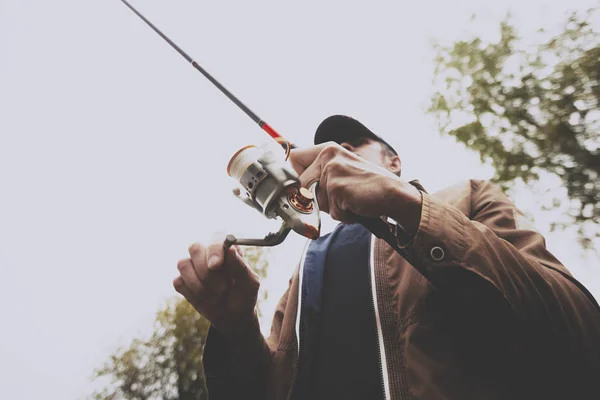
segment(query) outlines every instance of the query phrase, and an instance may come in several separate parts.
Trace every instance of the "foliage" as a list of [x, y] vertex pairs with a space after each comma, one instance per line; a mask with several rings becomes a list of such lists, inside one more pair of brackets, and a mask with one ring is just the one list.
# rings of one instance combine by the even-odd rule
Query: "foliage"
[[[600, 34], [595, 31], [590, 21], [596, 10], [592, 9], [582, 14], [574, 13], [570, 15], [562, 32], [532, 47], [524, 47], [508, 16], [500, 25], [500, 37], [497, 42], [487, 43], [477, 37], [456, 42], [448, 47], [436, 45], [435, 92], [429, 110], [439, 122], [442, 132], [453, 136], [460, 142], [480, 153], [482, 162], [489, 162], [495, 167], [496, 173], [493, 179], [506, 189], [519, 180], [529, 184], [538, 183], [541, 175], [550, 174], [558, 177], [566, 190], [569, 222], [576, 223], [583, 246], [591, 246], [591, 238], [600, 238], [600, 86]], [[561, 206], [560, 202], [555, 199], [553, 207]], [[538, 33], [545, 34], [542, 28]]]
[[[203, 349], [210, 324], [184, 299], [177, 297], [168, 301], [165, 307], [157, 312], [152, 335], [147, 339], [135, 338], [127, 347], [119, 349], [111, 355], [103, 367], [94, 371], [94, 379], [107, 378], [111, 381], [109, 386], [93, 394], [94, 400], [204, 400], [208, 398], [202, 360]], [[249, 247], [243, 249], [244, 257], [262, 279], [266, 276], [268, 267], [267, 254], [263, 248]], [[262, 290], [259, 301], [266, 299], [266, 291]]]

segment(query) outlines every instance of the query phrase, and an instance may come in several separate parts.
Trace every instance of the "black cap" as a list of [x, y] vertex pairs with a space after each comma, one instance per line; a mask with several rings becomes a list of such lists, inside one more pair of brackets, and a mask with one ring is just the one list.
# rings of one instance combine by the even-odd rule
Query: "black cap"
[[383, 144], [396, 155], [398, 155], [394, 148], [388, 143], [357, 120], [348, 116], [342, 115], [334, 115], [325, 119], [318, 127], [315, 133], [314, 140], [315, 145], [331, 141], [335, 142], [339, 144], [355, 139], [365, 137], [379, 142]]

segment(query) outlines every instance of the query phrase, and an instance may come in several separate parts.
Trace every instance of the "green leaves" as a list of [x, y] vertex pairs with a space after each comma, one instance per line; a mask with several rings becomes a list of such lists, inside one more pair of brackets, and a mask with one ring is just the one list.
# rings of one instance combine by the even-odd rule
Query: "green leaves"
[[121, 399], [141, 400], [160, 399], [168, 400], [183, 399], [207, 399], [202, 362], [202, 353], [209, 326], [209, 322], [196, 312], [194, 308], [185, 301], [177, 298], [169, 301], [165, 307], [157, 312], [154, 331], [149, 339], [134, 339], [129, 347], [117, 350], [109, 359], [102, 368], [95, 371], [95, 378], [109, 377], [112, 386], [94, 394], [96, 400]]
[[478, 37], [456, 42], [450, 46], [437, 46], [436, 65], [434, 81], [437, 90], [432, 96], [428, 112], [436, 116], [442, 133], [454, 136], [458, 141], [481, 154], [482, 161], [491, 163], [496, 169], [494, 180], [508, 188], [518, 178], [530, 183], [536, 181], [542, 172], [549, 172], [559, 177], [568, 192], [571, 222], [580, 225], [581, 243], [590, 246], [590, 237], [600, 238], [600, 129], [600, 36], [588, 21], [597, 10], [593, 9], [583, 14], [573, 14], [567, 20], [563, 32], [533, 48], [524, 48], [509, 18], [501, 22], [499, 41], [485, 44]]
[[[114, 354], [110, 355], [103, 367], [94, 371], [94, 379], [107, 378], [110, 382], [108, 387], [94, 393], [92, 397], [97, 400], [204, 400], [208, 398], [202, 360], [203, 351], [210, 324], [185, 300], [178, 297], [169, 300], [164, 307], [156, 313], [153, 332], [146, 339], [138, 338], [133, 340], [128, 347], [118, 349]], [[267, 254], [265, 248], [245, 247], [243, 251], [245, 258], [262, 279], [266, 276], [268, 267]], [[266, 298], [264, 290], [261, 297]]]

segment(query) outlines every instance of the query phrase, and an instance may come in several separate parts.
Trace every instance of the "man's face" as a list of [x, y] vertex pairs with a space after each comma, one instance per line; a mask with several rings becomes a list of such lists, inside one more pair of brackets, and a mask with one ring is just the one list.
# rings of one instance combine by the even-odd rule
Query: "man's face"
[[341, 146], [359, 156], [371, 162], [384, 167], [384, 158], [383, 160], [384, 153], [382, 148], [381, 143], [374, 141], [370, 139], [363, 139], [359, 142], [351, 143], [345, 142], [341, 144]]
[[395, 174], [399, 175], [400, 169], [400, 161], [398, 156], [390, 157], [384, 148], [382, 143], [368, 138], [362, 138], [352, 142], [345, 142], [341, 143], [341, 146], [353, 153], [366, 160], [389, 170]]

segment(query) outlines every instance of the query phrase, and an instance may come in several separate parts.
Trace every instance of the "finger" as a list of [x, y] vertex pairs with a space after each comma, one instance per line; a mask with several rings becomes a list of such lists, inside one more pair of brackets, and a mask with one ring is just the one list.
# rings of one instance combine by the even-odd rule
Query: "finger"
[[351, 224], [356, 222], [356, 220], [354, 216], [354, 214], [344, 211], [335, 205], [332, 205], [330, 209], [329, 214], [332, 218], [332, 219], [336, 220], [345, 224]]
[[330, 200], [328, 195], [327, 186], [327, 177], [322, 175], [322, 181], [318, 183], [315, 189], [315, 196], [317, 204], [319, 210], [326, 213], [330, 213], [330, 203], [329, 205]]
[[299, 178], [302, 186], [307, 188], [311, 186], [311, 184], [322, 179], [323, 173], [326, 167], [334, 158], [347, 151], [337, 144], [332, 142], [329, 142], [316, 147], [317, 148], [321, 146], [320, 151], [312, 162], [304, 170]]
[[198, 276], [201, 281], [207, 272], [207, 268], [205, 260], [206, 260], [206, 247], [198, 243], [195, 243], [190, 246], [188, 250], [192, 264], [193, 264], [195, 272]]
[[195, 297], [192, 291], [186, 284], [184, 280], [181, 275], [176, 277], [173, 281], [173, 285], [174, 289], [184, 297], [190, 304], [194, 305], [195, 301]]
[[242, 257], [244, 256], [243, 252], [241, 248], [241, 246], [237, 245], [233, 245], [235, 246], [232, 246], [236, 251], [238, 255]]
[[181, 279], [185, 282], [187, 287], [197, 296], [201, 296], [204, 289], [203, 285], [200, 280], [200, 279], [195, 270], [192, 260], [188, 258], [180, 260], [177, 264]]
[[207, 247], [206, 252], [206, 264], [209, 270], [214, 271], [221, 267], [224, 261], [224, 253], [225, 249], [224, 244], [226, 235], [222, 233], [215, 233], [213, 236], [212, 243]]
[[322, 150], [328, 146], [337, 145], [333, 142], [328, 142], [307, 148], [297, 149], [292, 150], [290, 154], [290, 161], [292, 166], [296, 172], [300, 175], [313, 163]]
[[235, 283], [235, 286], [245, 288], [252, 289], [259, 284], [259, 277], [247, 264], [242, 255], [238, 253], [235, 249], [229, 249], [227, 256], [227, 261], [224, 268]]
[[[235, 249], [235, 254], [227, 253], [225, 255], [225, 263], [232, 262], [245, 262], [245, 258], [244, 253], [241, 246], [236, 245], [232, 247]], [[225, 267], [227, 273], [230, 278], [232, 285], [235, 284], [235, 274], [232, 270], [232, 267]]]
[[311, 186], [315, 182], [320, 181], [321, 175], [321, 166], [319, 162], [314, 162], [307, 167], [299, 177], [300, 182], [301, 186], [307, 188]]
[[[300, 177], [301, 186], [310, 188], [315, 196], [319, 210], [328, 213], [329, 211], [329, 203], [327, 187], [328, 181], [328, 177], [325, 173], [324, 175], [319, 162], [314, 162]], [[313, 189], [313, 184], [317, 184]]]
[[[229, 281], [224, 273], [217, 271], [212, 271], [208, 269], [207, 262], [207, 256], [210, 247], [205, 247], [199, 244], [193, 244], [189, 249], [193, 269], [197, 276], [203, 287], [203, 291], [209, 293], [203, 293], [203, 297], [220, 296], [226, 291], [229, 286]], [[221, 242], [219, 246], [223, 247], [223, 242]], [[214, 244], [210, 246], [216, 246]]]

